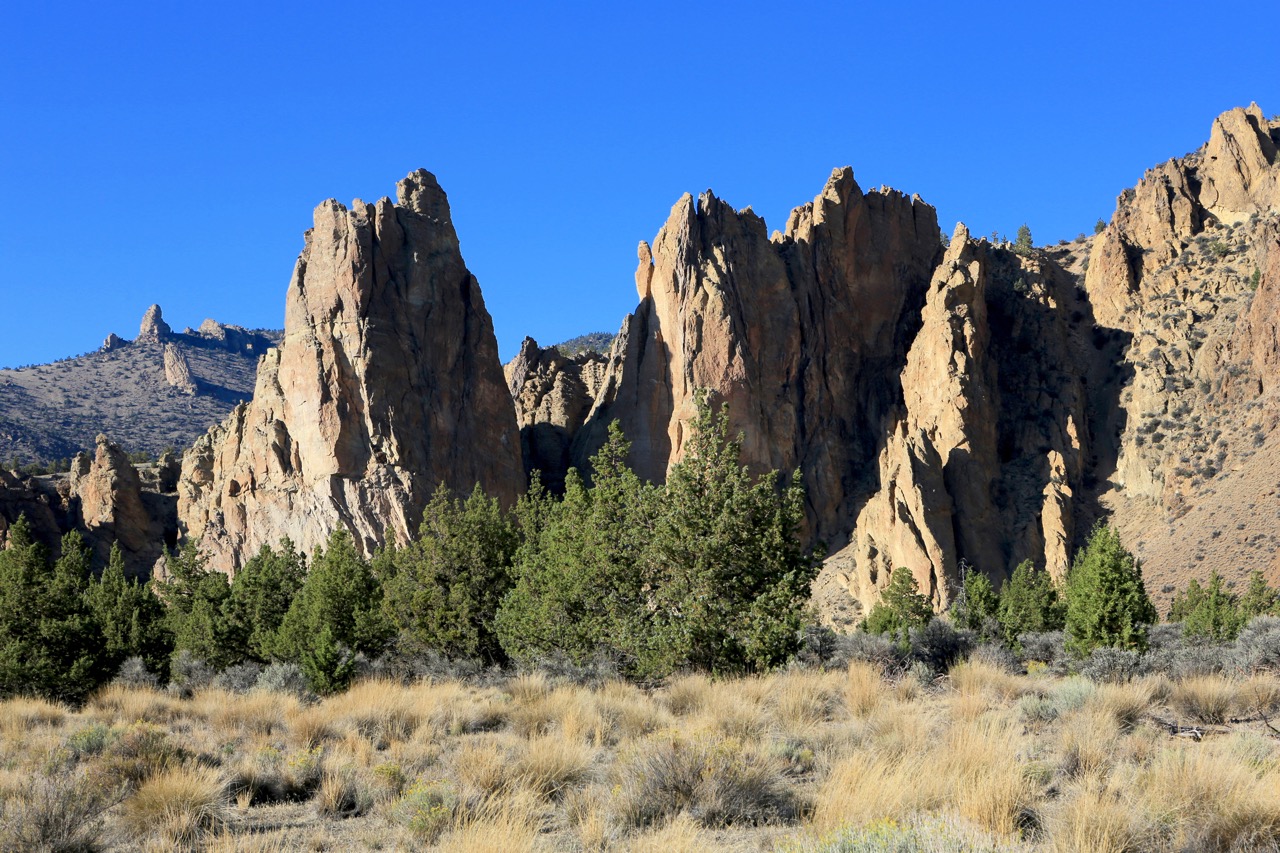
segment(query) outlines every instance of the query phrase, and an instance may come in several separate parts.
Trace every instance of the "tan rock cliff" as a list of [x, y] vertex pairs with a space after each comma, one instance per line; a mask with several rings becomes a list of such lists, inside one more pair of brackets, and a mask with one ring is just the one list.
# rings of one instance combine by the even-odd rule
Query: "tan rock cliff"
[[416, 532], [422, 508], [439, 482], [467, 492], [477, 483], [509, 504], [525, 485], [514, 412], [503, 376], [491, 322], [476, 281], [462, 261], [445, 194], [431, 174], [420, 169], [397, 184], [398, 201], [353, 202], [350, 210], [332, 199], [319, 205], [287, 294], [284, 343], [262, 356], [253, 402], [242, 405], [186, 452], [179, 488], [179, 515], [188, 535], [208, 551], [215, 567], [232, 571], [253, 551], [286, 535], [307, 551], [324, 540], [335, 526], [346, 526], [365, 550]]
[[631, 463], [640, 476], [659, 481], [681, 456], [698, 389], [709, 389], [729, 406], [731, 426], [745, 435], [744, 458], [756, 471], [802, 469], [808, 489], [809, 519], [815, 535], [834, 540], [849, 532], [855, 507], [865, 497], [867, 476], [878, 449], [884, 415], [900, 398], [901, 390], [893, 380], [902, 365], [917, 312], [941, 248], [935, 211], [922, 201], [892, 190], [861, 191], [848, 168], [835, 171], [815, 201], [792, 212], [785, 233], [768, 237], [764, 222], [749, 209], [737, 211], [710, 193], [679, 200], [651, 246], [641, 243], [636, 281], [640, 303], [615, 338], [604, 383], [587, 422], [575, 440], [571, 455], [579, 465], [603, 442], [608, 423], [618, 418], [632, 446]]

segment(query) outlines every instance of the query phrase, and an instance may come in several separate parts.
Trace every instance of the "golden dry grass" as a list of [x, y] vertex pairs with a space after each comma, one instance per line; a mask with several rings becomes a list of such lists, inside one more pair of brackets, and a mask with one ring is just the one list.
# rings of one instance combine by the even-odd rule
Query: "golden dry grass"
[[125, 826], [135, 838], [158, 835], [176, 846], [188, 844], [202, 835], [217, 833], [227, 824], [231, 813], [226, 781], [216, 770], [199, 767], [180, 767], [163, 771], [144, 782], [135, 794], [125, 802], [123, 816]]
[[[1280, 836], [1280, 744], [1262, 718], [1280, 711], [1280, 679], [1267, 674], [1180, 680], [1154, 676], [1119, 685], [1097, 685], [1079, 678], [1026, 677], [981, 664], [961, 664], [940, 680], [886, 679], [876, 667], [857, 661], [841, 671], [789, 671], [737, 680], [685, 675], [651, 690], [615, 680], [588, 689], [534, 674], [495, 684], [362, 682], [347, 693], [307, 704], [292, 696], [205, 690], [185, 699], [154, 690], [107, 687], [79, 710], [26, 698], [0, 704], [0, 849], [16, 849], [2, 815], [56, 813], [32, 799], [32, 791], [68, 791], [30, 781], [67, 775], [120, 793], [123, 802], [103, 817], [105, 829], [134, 849], [277, 850], [281, 849], [656, 850], [771, 849], [793, 837], [798, 851], [851, 827], [957, 826], [988, 834], [1002, 850], [1246, 850]], [[1204, 741], [1171, 737], [1164, 720], [1207, 725]]]

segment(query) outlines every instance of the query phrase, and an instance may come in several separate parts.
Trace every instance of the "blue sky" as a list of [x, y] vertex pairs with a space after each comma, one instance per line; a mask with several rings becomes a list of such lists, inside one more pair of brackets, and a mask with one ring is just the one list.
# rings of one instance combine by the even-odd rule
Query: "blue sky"
[[1012, 233], [1025, 221], [1039, 243], [1072, 237], [1111, 213], [1116, 195], [1156, 163], [1199, 147], [1218, 112], [1256, 100], [1269, 115], [1280, 111], [1280, 81], [1270, 43], [1280, 31], [1279, 3], [700, 3], [685, 1], [620, 8], [612, 4], [10, 3], [0, 27], [0, 188], [8, 213], [0, 235], [0, 366], [39, 362], [95, 349], [110, 331], [132, 338], [145, 307], [156, 301], [176, 329], [212, 318], [248, 326], [280, 327], [289, 276], [315, 205], [327, 197], [377, 199], [414, 167], [433, 170], [450, 196], [464, 255], [480, 281], [506, 359], [527, 333], [548, 344], [586, 331], [614, 330], [634, 304], [635, 244], [654, 235], [681, 193], [710, 189], [737, 207], [751, 206], [779, 229], [790, 209], [816, 196], [833, 166], [851, 165], [863, 189], [887, 183], [936, 205], [944, 229], [964, 220], [976, 233]]

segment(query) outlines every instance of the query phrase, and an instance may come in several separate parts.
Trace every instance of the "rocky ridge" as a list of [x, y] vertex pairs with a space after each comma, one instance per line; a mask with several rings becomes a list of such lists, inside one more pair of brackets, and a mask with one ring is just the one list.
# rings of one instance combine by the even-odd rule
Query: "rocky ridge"
[[16, 457], [22, 464], [52, 462], [95, 447], [95, 437], [102, 433], [129, 450], [158, 454], [167, 448], [185, 448], [212, 425], [221, 421], [237, 403], [252, 396], [258, 358], [279, 341], [279, 332], [246, 329], [206, 320], [198, 330], [173, 331], [163, 318], [159, 305], [147, 309], [135, 340], [129, 341], [113, 333], [107, 336], [99, 350], [46, 365], [0, 370], [0, 458], [7, 463]]

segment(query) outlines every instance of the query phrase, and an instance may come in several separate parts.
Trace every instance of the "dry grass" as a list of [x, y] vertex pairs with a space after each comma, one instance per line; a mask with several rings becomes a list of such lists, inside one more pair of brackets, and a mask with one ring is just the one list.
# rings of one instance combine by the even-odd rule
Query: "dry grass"
[[846, 707], [852, 716], [866, 718], [885, 701], [887, 687], [878, 669], [869, 663], [855, 660], [849, 664], [844, 685], [844, 698]]
[[1172, 707], [1190, 721], [1203, 724], [1221, 724], [1229, 718], [1237, 703], [1237, 685], [1222, 676], [1210, 675], [1186, 679], [1174, 685], [1170, 699]]
[[0, 732], [23, 734], [40, 727], [56, 727], [65, 720], [68, 710], [65, 706], [37, 698], [16, 697], [0, 703]]
[[[617, 681], [579, 688], [536, 673], [501, 684], [361, 682], [348, 693], [308, 705], [291, 696], [206, 690], [184, 699], [147, 689], [106, 688], [78, 710], [25, 698], [0, 702], [0, 849], [50, 849], [56, 836], [83, 840], [82, 849], [345, 850], [648, 850], [785, 849], [830, 851], [845, 843], [916, 844], [919, 850], [1262, 850], [1280, 835], [1280, 744], [1263, 722], [1280, 716], [1280, 680], [1267, 674], [1236, 680], [1221, 676], [1172, 682], [1160, 675], [1120, 685], [1096, 685], [1080, 678], [1026, 677], [972, 662], [931, 683], [905, 677], [889, 683], [874, 666], [855, 661], [843, 672], [790, 671], [738, 680], [686, 675], [652, 690]], [[1201, 742], [1171, 737], [1162, 720], [1214, 722]]]
[[215, 771], [209, 768], [191, 767], [166, 770], [145, 782], [132, 797], [125, 802], [123, 823], [135, 839], [157, 835], [176, 846], [187, 845], [201, 836], [221, 831], [229, 821], [231, 813], [227, 782]]

